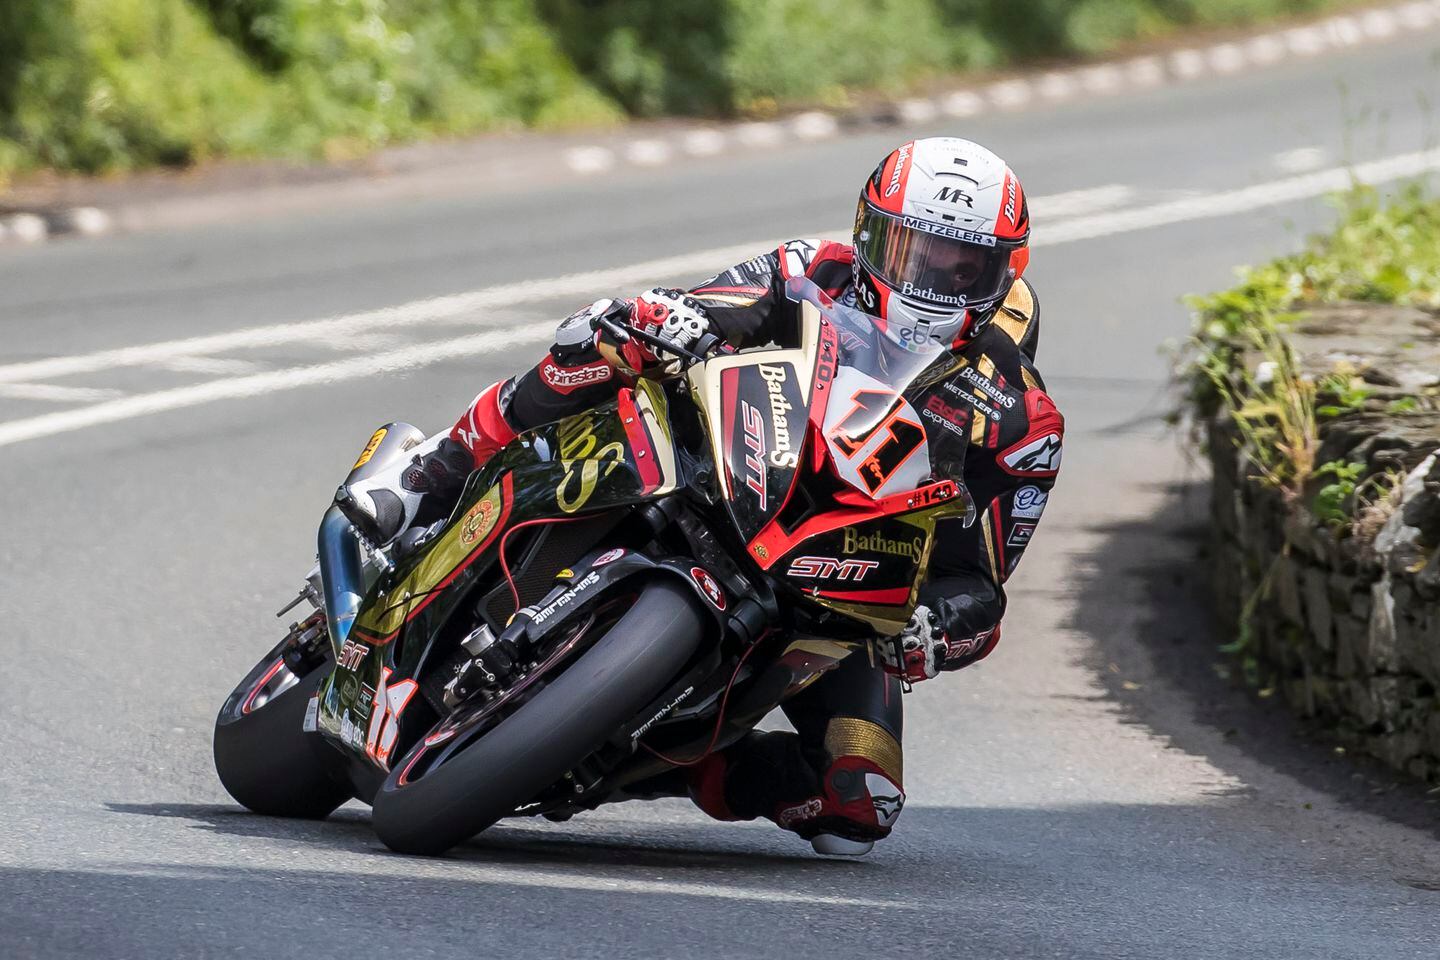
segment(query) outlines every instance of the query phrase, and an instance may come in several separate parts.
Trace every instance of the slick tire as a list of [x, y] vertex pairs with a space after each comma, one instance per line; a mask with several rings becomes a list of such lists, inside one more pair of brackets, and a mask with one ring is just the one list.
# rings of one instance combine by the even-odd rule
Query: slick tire
[[372, 824], [383, 843], [397, 852], [435, 856], [481, 832], [556, 782], [665, 690], [699, 649], [708, 616], [695, 594], [670, 578], [652, 581], [615, 625], [537, 695], [443, 765], [404, 785], [398, 782], [409, 756], [401, 758], [373, 800]]
[[248, 713], [240, 709], [250, 688], [279, 655], [272, 653], [237, 687], [217, 717], [213, 745], [215, 768], [226, 791], [238, 802], [255, 813], [289, 818], [322, 819], [352, 796], [351, 790], [331, 777], [328, 769], [334, 764], [326, 752], [333, 752], [315, 735], [302, 730], [308, 700], [330, 671], [328, 662], [302, 677], [298, 683]]

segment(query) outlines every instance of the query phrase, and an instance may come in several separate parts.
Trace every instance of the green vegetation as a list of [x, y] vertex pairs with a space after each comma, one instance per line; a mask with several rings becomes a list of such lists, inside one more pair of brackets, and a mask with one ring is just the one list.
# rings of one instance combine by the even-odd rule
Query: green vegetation
[[0, 176], [36, 166], [90, 172], [192, 162], [219, 155], [346, 156], [401, 140], [508, 128], [607, 124], [628, 114], [763, 115], [791, 103], [842, 104], [854, 89], [898, 92], [934, 76], [1030, 61], [1101, 54], [1122, 43], [1200, 24], [1235, 24], [1343, 5], [1347, 0], [1035, 0], [1020, 6], [1009, 0], [345, 0], [0, 0]]
[[[1337, 199], [1342, 218], [1335, 232], [1311, 238], [1302, 252], [1243, 272], [1237, 288], [1192, 300], [1197, 323], [1184, 373], [1194, 411], [1204, 418], [1222, 412], [1231, 417], [1241, 450], [1262, 482], [1305, 504], [1316, 518], [1342, 531], [1394, 483], [1388, 475], [1366, 476], [1365, 464], [1336, 461], [1316, 463], [1324, 424], [1365, 411], [1375, 390], [1344, 363], [1325, 373], [1303, 371], [1286, 335], [1307, 308], [1349, 301], [1440, 308], [1440, 201], [1428, 199], [1420, 185], [1414, 185], [1386, 204], [1374, 189], [1359, 187]], [[1421, 398], [1402, 396], [1390, 398], [1379, 408], [1393, 416], [1421, 409]]]

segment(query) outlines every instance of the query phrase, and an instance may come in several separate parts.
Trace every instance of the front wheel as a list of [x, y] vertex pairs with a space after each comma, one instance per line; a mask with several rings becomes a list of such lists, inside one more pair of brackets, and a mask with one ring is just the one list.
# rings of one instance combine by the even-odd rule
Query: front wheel
[[330, 777], [325, 751], [329, 749], [313, 734], [303, 730], [305, 713], [311, 697], [330, 672], [329, 658], [302, 675], [295, 674], [285, 659], [283, 643], [262, 660], [230, 695], [217, 717], [213, 745], [215, 766], [223, 786], [234, 799], [257, 814], [320, 820], [351, 797], [351, 790]]
[[372, 824], [383, 842], [398, 852], [437, 855], [487, 828], [560, 779], [665, 690], [699, 649], [707, 617], [692, 591], [667, 577], [651, 582], [608, 632], [537, 694], [474, 741], [417, 777], [408, 776], [427, 744], [422, 743], [399, 761], [373, 800]]

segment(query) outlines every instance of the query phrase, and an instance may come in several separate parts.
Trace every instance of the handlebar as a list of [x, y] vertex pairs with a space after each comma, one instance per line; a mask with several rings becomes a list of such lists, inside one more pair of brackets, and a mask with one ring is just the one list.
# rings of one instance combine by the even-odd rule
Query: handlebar
[[636, 338], [660, 353], [669, 354], [681, 360], [683, 369], [706, 360], [725, 346], [724, 341], [716, 335], [709, 333], [702, 335], [697, 342], [695, 351], [685, 349], [649, 332], [616, 320], [612, 314], [603, 314], [594, 318], [596, 327], [605, 331], [617, 342], [622, 344]]

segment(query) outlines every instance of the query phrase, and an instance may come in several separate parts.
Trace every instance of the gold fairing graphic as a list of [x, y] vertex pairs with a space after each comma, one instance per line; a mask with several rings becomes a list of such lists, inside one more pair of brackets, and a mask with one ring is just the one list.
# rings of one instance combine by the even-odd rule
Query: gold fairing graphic
[[390, 589], [369, 599], [355, 621], [355, 627], [378, 639], [386, 639], [401, 628], [412, 605], [464, 562], [471, 553], [482, 545], [493, 530], [502, 512], [502, 499], [500, 487], [495, 485], [471, 507], [461, 522], [450, 525], [417, 566]]
[[824, 746], [832, 759], [843, 757], [860, 757], [872, 762], [881, 769], [885, 776], [897, 784], [903, 783], [903, 764], [901, 747], [894, 737], [882, 727], [872, 722], [857, 718], [837, 717], [830, 720], [824, 736]]

